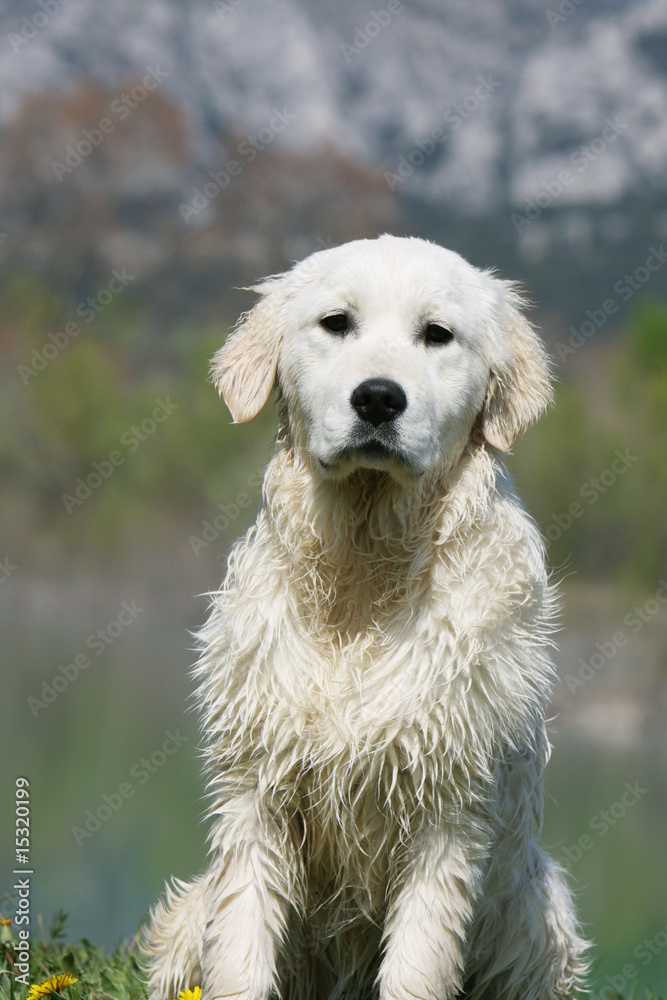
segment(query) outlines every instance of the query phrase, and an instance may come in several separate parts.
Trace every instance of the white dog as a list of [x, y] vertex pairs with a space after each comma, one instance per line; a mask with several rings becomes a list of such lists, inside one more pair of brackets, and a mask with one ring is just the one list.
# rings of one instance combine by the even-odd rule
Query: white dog
[[261, 298], [213, 360], [215, 380], [236, 422], [254, 418], [277, 383], [282, 403], [277, 453], [267, 468], [258, 521], [232, 550], [225, 583], [215, 595], [197, 672], [212, 801], [211, 860], [206, 874], [189, 883], [176, 883], [153, 913], [148, 939], [153, 997], [172, 1000], [180, 989], [202, 984], [204, 999], [264, 1000], [275, 992], [286, 1000], [448, 1000], [462, 993], [470, 1000], [552, 1000], [570, 997], [585, 972], [584, 951], [563, 874], [535, 841], [541, 819], [542, 777], [549, 750], [543, 719], [553, 673], [548, 653], [554, 597], [546, 577], [542, 538], [514, 495], [499, 456], [551, 400], [546, 358], [512, 285], [476, 269], [454, 253], [418, 239], [383, 236], [316, 253], [293, 268], [256, 286]]

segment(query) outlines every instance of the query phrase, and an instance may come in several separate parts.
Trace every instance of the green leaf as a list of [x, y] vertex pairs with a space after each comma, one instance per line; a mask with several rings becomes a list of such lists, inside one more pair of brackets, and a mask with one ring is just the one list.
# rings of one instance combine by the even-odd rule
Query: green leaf
[[72, 974], [76, 974], [76, 965], [74, 955], [72, 951], [68, 951], [63, 955], [62, 959], [62, 963], [64, 971]]

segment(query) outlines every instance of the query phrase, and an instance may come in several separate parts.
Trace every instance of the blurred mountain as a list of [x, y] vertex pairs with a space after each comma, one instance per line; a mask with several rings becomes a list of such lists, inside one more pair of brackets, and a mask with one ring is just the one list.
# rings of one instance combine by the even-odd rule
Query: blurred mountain
[[667, 237], [667, 8], [661, 0], [612, 0], [603, 7], [581, 0], [506, 1], [427, 0], [330, 3], [325, 0], [117, 0], [111, 5], [95, 0], [6, 0], [0, 6], [3, 54], [0, 63], [0, 118], [3, 258], [46, 270], [78, 291], [99, 285], [113, 267], [135, 267], [142, 283], [161, 275], [165, 316], [172, 319], [179, 302], [210, 301], [223, 282], [245, 281], [329, 243], [392, 229], [439, 239], [482, 265], [494, 264], [527, 277], [537, 299], [559, 309], [564, 279], [572, 290], [570, 318], [603, 295], [625, 271], [642, 265], [653, 242]]

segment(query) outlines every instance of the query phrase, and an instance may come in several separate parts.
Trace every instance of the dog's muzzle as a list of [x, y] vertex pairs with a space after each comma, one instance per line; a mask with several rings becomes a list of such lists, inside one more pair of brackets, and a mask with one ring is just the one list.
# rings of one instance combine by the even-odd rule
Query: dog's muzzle
[[349, 400], [357, 418], [345, 446], [326, 460], [320, 459], [321, 466], [327, 471], [339, 464], [350, 462], [373, 468], [384, 468], [389, 463], [396, 463], [411, 469], [413, 464], [401, 445], [398, 430], [395, 424], [396, 418], [406, 410], [408, 403], [405, 391], [397, 382], [386, 378], [371, 378], [363, 381], [353, 391]]

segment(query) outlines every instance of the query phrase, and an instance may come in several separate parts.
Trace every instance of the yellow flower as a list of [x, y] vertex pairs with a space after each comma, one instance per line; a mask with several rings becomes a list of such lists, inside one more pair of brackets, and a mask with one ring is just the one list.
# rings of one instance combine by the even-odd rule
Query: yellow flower
[[202, 994], [201, 988], [197, 986], [193, 989], [187, 989], [180, 992], [177, 1000], [201, 1000]]
[[0, 919], [0, 926], [6, 927], [7, 926], [11, 926], [12, 921], [11, 918], [5, 917], [1, 918]]
[[48, 997], [51, 992], [56, 992], [76, 982], [78, 978], [68, 973], [63, 974], [55, 975], [44, 981], [31, 987], [27, 996], [27, 1000], [37, 1000], [42, 997]]

